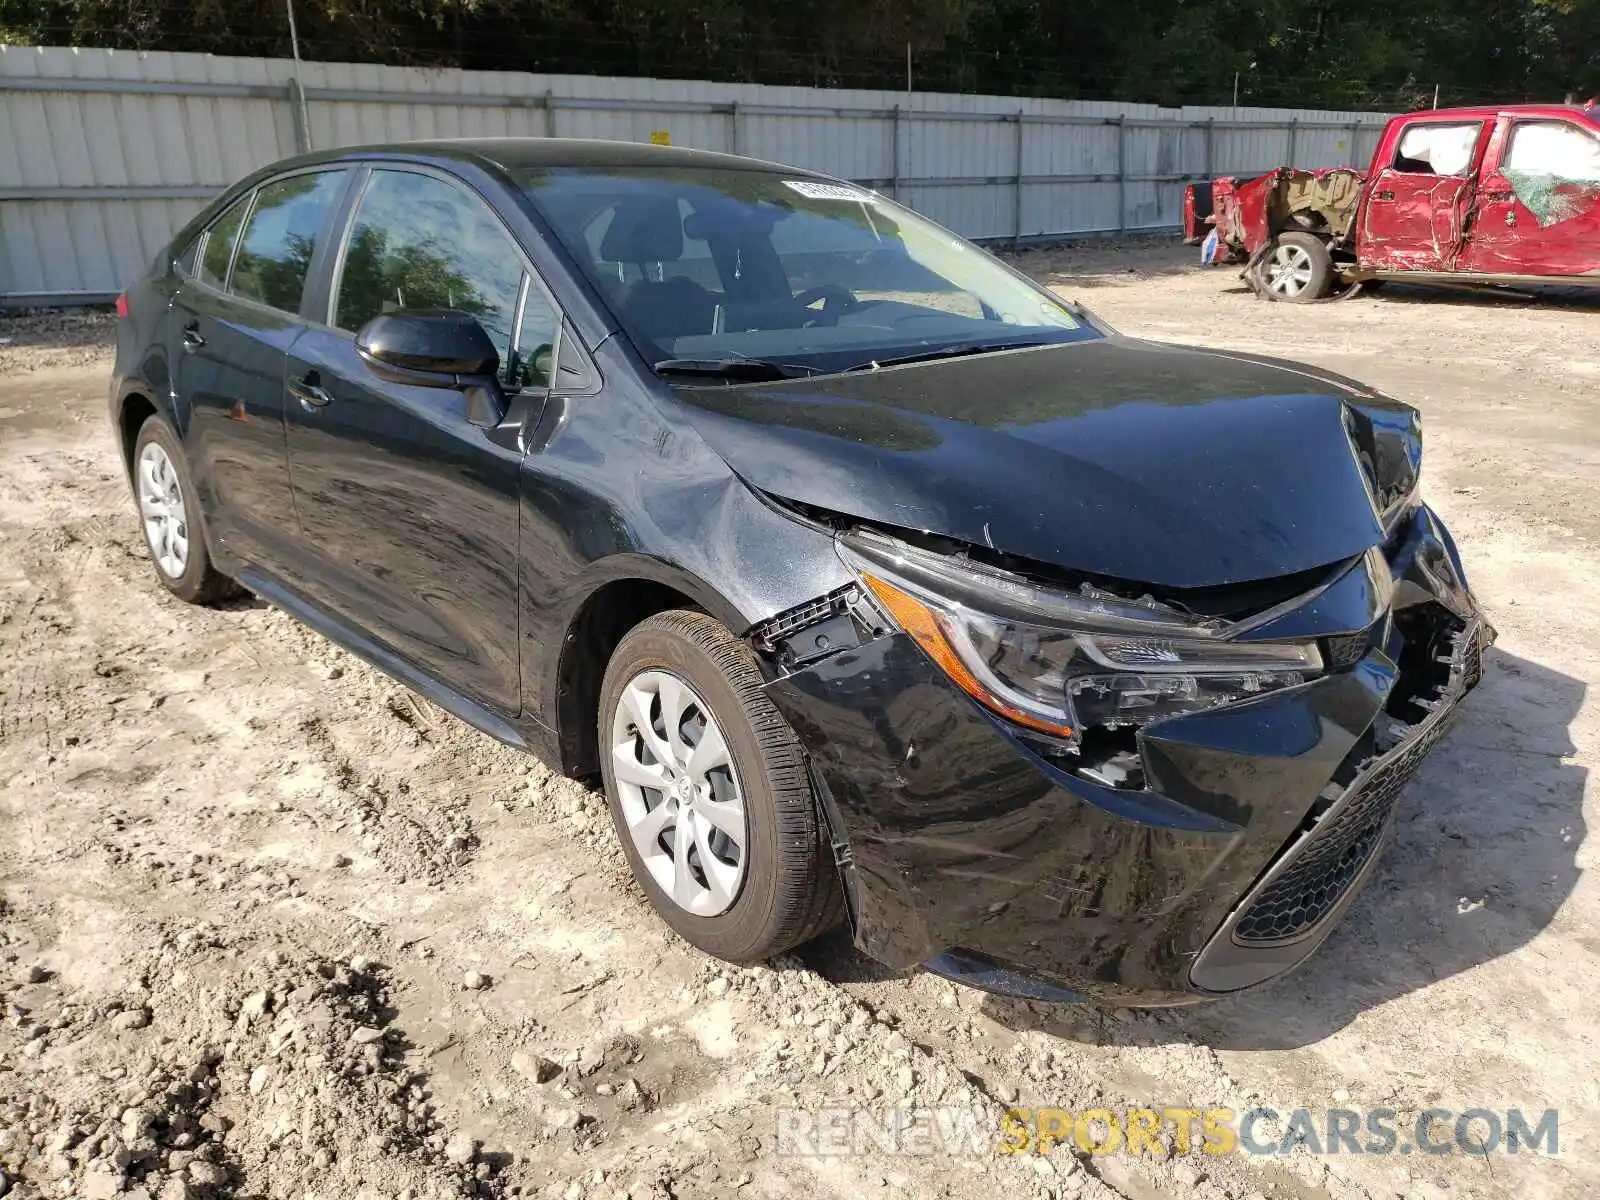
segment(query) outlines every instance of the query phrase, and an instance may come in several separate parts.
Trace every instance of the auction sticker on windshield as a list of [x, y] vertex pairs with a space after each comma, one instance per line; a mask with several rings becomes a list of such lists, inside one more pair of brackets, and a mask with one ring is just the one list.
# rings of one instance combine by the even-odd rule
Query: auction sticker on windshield
[[876, 197], [871, 192], [843, 185], [809, 180], [783, 180], [785, 186], [811, 199], [864, 203], [873, 201]]

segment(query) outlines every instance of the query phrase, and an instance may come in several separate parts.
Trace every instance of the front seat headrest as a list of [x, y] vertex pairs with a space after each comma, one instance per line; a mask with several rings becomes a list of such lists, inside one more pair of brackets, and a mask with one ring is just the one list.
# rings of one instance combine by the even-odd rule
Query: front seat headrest
[[618, 203], [601, 242], [600, 253], [603, 261], [623, 263], [671, 262], [681, 259], [684, 247], [683, 226], [676, 197], [652, 195], [630, 197]]

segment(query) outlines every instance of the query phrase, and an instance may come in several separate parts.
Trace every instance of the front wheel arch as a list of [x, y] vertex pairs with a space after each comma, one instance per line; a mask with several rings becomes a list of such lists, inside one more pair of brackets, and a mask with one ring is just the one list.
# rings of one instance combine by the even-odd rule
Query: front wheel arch
[[678, 608], [702, 611], [737, 633], [748, 628], [750, 621], [715, 589], [694, 576], [655, 559], [629, 555], [613, 560], [570, 612], [546, 690], [545, 712], [553, 713], [563, 774], [580, 779], [597, 778], [600, 772], [599, 750], [595, 724], [604, 674], [617, 645], [636, 626], [655, 615]]

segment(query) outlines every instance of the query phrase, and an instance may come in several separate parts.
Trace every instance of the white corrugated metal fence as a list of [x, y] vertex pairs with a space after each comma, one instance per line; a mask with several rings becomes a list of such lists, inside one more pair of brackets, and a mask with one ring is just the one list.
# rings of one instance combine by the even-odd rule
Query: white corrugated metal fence
[[20, 304], [108, 298], [154, 257], [174, 232], [218, 190], [259, 166], [306, 149], [420, 138], [512, 135], [654, 140], [773, 159], [831, 173], [880, 189], [970, 238], [1020, 240], [1177, 227], [1183, 183], [1212, 175], [1257, 173], [1289, 161], [1301, 166], [1366, 165], [1385, 118], [1381, 114], [1256, 109], [1188, 108], [1032, 99], [317, 63], [276, 60], [188, 54], [0, 46], [0, 303]]

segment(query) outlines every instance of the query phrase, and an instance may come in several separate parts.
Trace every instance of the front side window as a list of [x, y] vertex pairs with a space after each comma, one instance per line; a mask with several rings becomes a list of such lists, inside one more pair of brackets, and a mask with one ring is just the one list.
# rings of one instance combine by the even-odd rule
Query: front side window
[[219, 289], [224, 288], [241, 224], [248, 210], [250, 197], [247, 195], [234, 203], [225, 213], [212, 224], [206, 235], [204, 247], [199, 264], [198, 276], [201, 281]]
[[892, 358], [936, 356], [943, 351], [1039, 344], [1100, 336], [1064, 303], [957, 236], [886, 199], [855, 186], [767, 171], [673, 166], [587, 170], [528, 168], [519, 181], [648, 361], [737, 361], [756, 359], [802, 370], [837, 370]]
[[[336, 327], [353, 333], [372, 318], [386, 313], [455, 310], [475, 315], [500, 354], [503, 375], [509, 377], [511, 336], [523, 274], [522, 259], [513, 241], [479, 198], [437, 177], [408, 171], [376, 170], [365, 187], [348, 240], [334, 306]], [[530, 304], [539, 289], [530, 287]]]
[[342, 170], [296, 175], [270, 182], [260, 187], [240, 244], [228, 290], [234, 294], [291, 314], [299, 312], [307, 275], [318, 240], [339, 195], [344, 178]]
[[1393, 167], [1401, 173], [1446, 176], [1464, 176], [1469, 170], [1482, 127], [1481, 122], [1466, 124], [1419, 124], [1411, 126], [1402, 134]]

